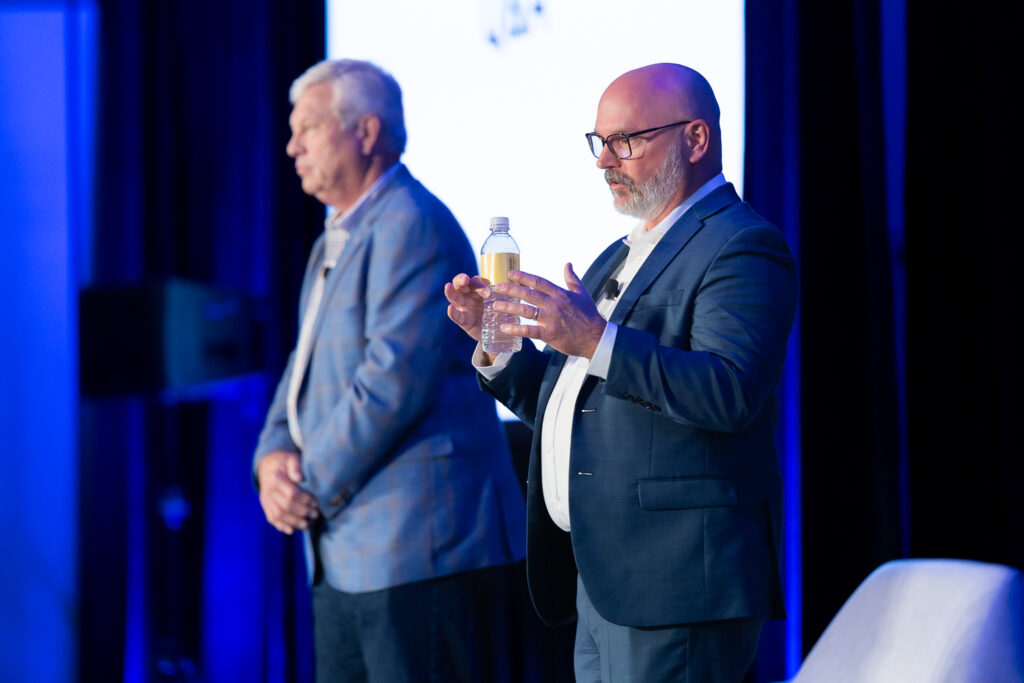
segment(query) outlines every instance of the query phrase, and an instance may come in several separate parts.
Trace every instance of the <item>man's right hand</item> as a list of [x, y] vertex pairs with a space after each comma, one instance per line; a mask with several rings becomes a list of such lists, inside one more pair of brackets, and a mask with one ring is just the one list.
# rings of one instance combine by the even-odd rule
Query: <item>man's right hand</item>
[[445, 283], [445, 294], [450, 303], [447, 310], [448, 317], [465, 331], [470, 337], [479, 342], [481, 338], [481, 324], [484, 299], [490, 296], [490, 286], [479, 276], [471, 277], [461, 272], [449, 283]]
[[268, 522], [283, 533], [291, 534], [296, 530], [304, 530], [308, 528], [310, 520], [317, 518], [320, 513], [315, 498], [297, 486], [305, 479], [302, 474], [300, 457], [296, 453], [285, 451], [275, 451], [264, 457], [260, 462], [257, 469], [257, 477], [259, 484], [259, 498]]

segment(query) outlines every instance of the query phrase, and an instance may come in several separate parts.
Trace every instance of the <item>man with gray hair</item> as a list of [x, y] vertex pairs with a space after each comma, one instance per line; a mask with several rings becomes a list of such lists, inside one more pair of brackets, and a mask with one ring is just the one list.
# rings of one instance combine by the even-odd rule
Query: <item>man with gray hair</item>
[[492, 621], [503, 616], [483, 599], [513, 575], [511, 565], [525, 553], [524, 505], [493, 403], [477, 393], [470, 340], [444, 321], [443, 286], [449, 274], [475, 267], [468, 240], [448, 208], [414, 179], [400, 160], [406, 141], [400, 88], [393, 77], [369, 62], [343, 60], [318, 63], [297, 79], [290, 90], [292, 135], [286, 146], [305, 192], [333, 209], [311, 252], [300, 298], [299, 337], [277, 389], [255, 452], [253, 473], [267, 521], [283, 533], [304, 532], [308, 570], [312, 585], [317, 681], [488, 681], [509, 664], [501, 656]]

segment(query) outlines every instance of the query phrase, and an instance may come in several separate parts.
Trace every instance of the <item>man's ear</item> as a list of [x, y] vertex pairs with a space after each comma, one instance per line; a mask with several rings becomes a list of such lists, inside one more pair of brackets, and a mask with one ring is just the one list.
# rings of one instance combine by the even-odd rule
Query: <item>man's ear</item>
[[687, 126], [685, 133], [685, 143], [689, 153], [687, 158], [690, 163], [697, 163], [708, 153], [710, 146], [710, 132], [708, 124], [703, 119], [697, 119]]
[[371, 114], [367, 114], [360, 119], [357, 125], [357, 131], [360, 138], [360, 146], [362, 154], [368, 156], [372, 153], [380, 137], [381, 131], [381, 123], [378, 116]]

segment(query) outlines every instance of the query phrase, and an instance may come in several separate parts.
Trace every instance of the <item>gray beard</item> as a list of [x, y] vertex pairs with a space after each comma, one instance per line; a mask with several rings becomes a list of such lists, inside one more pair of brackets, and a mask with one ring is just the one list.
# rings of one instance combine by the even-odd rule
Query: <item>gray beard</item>
[[673, 195], [682, 183], [682, 159], [680, 153], [673, 153], [668, 156], [651, 178], [638, 184], [613, 169], [606, 169], [605, 174], [606, 181], [619, 183], [625, 185], [629, 191], [624, 197], [615, 196], [614, 206], [620, 213], [644, 220], [653, 220], [665, 210]]

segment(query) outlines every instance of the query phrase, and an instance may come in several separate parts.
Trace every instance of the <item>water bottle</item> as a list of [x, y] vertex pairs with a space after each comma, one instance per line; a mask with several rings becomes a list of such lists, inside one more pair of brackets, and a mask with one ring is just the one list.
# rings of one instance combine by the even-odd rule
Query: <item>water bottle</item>
[[[520, 258], [518, 245], [508, 233], [509, 227], [508, 217], [492, 217], [490, 221], [490, 232], [481, 249], [481, 277], [490, 285], [508, 281], [508, 271], [519, 269]], [[522, 338], [502, 332], [500, 328], [502, 323], [519, 324], [519, 315], [494, 310], [493, 305], [496, 300], [510, 301], [514, 299], [495, 294], [485, 300], [482, 321], [482, 349], [489, 353], [516, 352], [522, 348]]]

